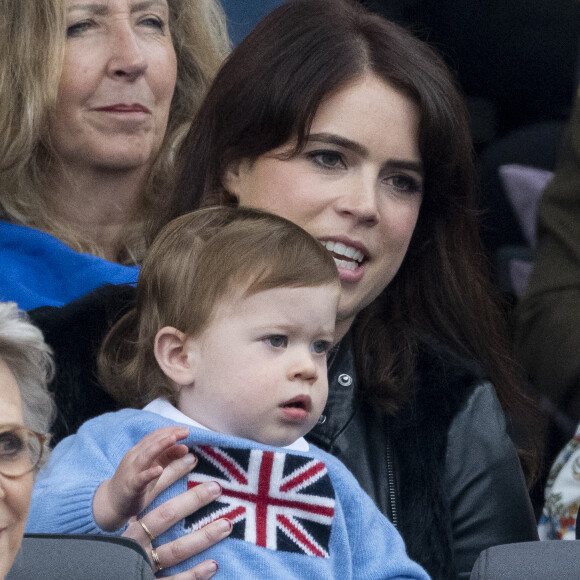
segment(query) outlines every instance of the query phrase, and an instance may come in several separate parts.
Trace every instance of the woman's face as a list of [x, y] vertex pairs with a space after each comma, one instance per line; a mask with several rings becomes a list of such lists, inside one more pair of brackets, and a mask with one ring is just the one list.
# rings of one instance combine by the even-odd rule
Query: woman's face
[[422, 199], [423, 179], [422, 163], [418, 143], [419, 112], [414, 103], [376, 76], [366, 76], [335, 93], [322, 102], [314, 118], [307, 144], [298, 155], [288, 158], [283, 155], [294, 147], [292, 142], [261, 156], [253, 162], [245, 160], [228, 169], [224, 182], [226, 189], [239, 198], [240, 204], [264, 209], [280, 215], [298, 224], [323, 243], [333, 254], [339, 270], [342, 288], [337, 323], [337, 336], [342, 336], [348, 329], [358, 312], [371, 303], [393, 279], [404, 258], [416, 224]]
[[169, 27], [169, 13], [167, 0], [98, 0], [87, 2], [67, 0], [67, 36], [63, 69], [60, 81], [56, 112], [50, 126], [51, 143], [67, 167], [92, 168], [107, 170], [121, 170], [138, 168], [149, 164], [161, 146], [165, 133], [177, 75], [177, 63]]
[[[0, 578], [4, 577], [9, 570], [20, 547], [25, 528], [26, 521], [29, 509], [33, 484], [33, 473], [31, 472], [12, 480], [0, 474]], [[6, 364], [0, 358], [0, 424], [12, 424], [23, 425], [22, 411], [19, 388], [14, 377]]]

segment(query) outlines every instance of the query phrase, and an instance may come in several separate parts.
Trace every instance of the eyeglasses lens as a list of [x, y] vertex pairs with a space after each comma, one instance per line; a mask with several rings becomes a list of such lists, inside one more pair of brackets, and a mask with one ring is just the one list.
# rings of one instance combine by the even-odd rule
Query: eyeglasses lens
[[37, 434], [34, 432], [25, 428], [16, 427], [0, 431], [0, 473], [9, 477], [18, 477], [33, 470], [39, 462], [42, 452], [42, 443]]

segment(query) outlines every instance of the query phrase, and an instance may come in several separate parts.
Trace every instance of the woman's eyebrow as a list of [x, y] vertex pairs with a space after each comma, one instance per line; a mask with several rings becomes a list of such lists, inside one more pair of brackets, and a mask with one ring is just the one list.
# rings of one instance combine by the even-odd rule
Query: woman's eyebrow
[[410, 161], [398, 159], [390, 160], [387, 165], [392, 169], [406, 170], [415, 172], [424, 178], [424, 171], [423, 164], [420, 162]]
[[[308, 135], [308, 143], [315, 142], [335, 145], [350, 150], [363, 157], [368, 156], [369, 152], [367, 148], [360, 144], [347, 138], [331, 133], [317, 133]], [[407, 170], [415, 172], [422, 176], [424, 175], [424, 170], [423, 165], [420, 161], [416, 161], [400, 159], [393, 159], [387, 163], [388, 166], [395, 169]]]
[[162, 0], [145, 0], [131, 6], [131, 12], [136, 12], [140, 11], [145, 10], [153, 6], [167, 7], [167, 3]]
[[101, 15], [108, 13], [108, 5], [101, 3], [85, 3], [83, 4], [73, 4], [68, 8], [68, 12], [77, 11], [75, 10], [89, 12], [94, 14]]
[[[68, 12], [77, 10], [90, 12], [99, 15], [104, 15], [108, 13], [109, 9], [109, 4], [92, 2], [93, 3], [84, 3], [74, 4], [68, 8]], [[145, 10], [155, 5], [163, 7], [167, 4], [161, 0], [145, 0], [143, 1], [132, 5], [130, 9], [131, 13], [138, 12]]]
[[319, 142], [334, 145], [351, 150], [361, 156], [367, 156], [369, 152], [364, 146], [354, 141], [338, 135], [330, 133], [317, 133], [308, 135], [308, 142]]

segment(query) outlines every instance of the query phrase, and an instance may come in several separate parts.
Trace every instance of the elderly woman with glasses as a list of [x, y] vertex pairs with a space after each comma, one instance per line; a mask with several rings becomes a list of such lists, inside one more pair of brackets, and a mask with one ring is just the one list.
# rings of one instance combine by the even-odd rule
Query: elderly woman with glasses
[[0, 308], [0, 579], [4, 578], [8, 572], [20, 547], [25, 527], [34, 480], [34, 475], [47, 453], [43, 453], [49, 438], [48, 433], [54, 414], [54, 404], [46, 386], [52, 374], [52, 361], [49, 348], [44, 342], [41, 332], [30, 323], [22, 319], [15, 303], [1, 303]]

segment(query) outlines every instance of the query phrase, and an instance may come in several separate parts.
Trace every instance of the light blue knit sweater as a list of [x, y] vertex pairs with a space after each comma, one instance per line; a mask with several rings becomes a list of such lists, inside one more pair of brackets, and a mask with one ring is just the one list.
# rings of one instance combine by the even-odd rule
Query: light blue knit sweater
[[[191, 434], [184, 442], [191, 447], [199, 458], [199, 463], [189, 476], [178, 481], [156, 499], [148, 511], [202, 481], [215, 479], [223, 486], [223, 495], [206, 508], [179, 522], [155, 540], [154, 545], [158, 546], [196, 529], [215, 518], [227, 515], [234, 523], [233, 535], [199, 555], [161, 573], [168, 575], [178, 573], [208, 558], [219, 562], [218, 578], [235, 580], [244, 579], [417, 579], [424, 580], [428, 577], [421, 567], [407, 557], [402, 539], [390, 522], [383, 516], [347, 469], [339, 460], [315, 447], [304, 453], [265, 446], [251, 441], [188, 426]], [[105, 533], [94, 523], [92, 502], [97, 486], [113, 475], [124, 454], [148, 433], [176, 422], [147, 411], [127, 409], [98, 417], [85, 423], [76, 434], [67, 438], [57, 445], [48, 464], [37, 477], [27, 527], [28, 533]]]

